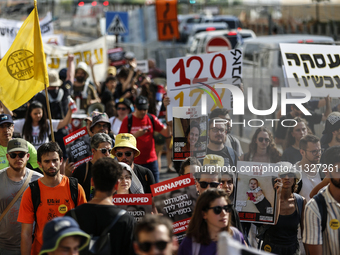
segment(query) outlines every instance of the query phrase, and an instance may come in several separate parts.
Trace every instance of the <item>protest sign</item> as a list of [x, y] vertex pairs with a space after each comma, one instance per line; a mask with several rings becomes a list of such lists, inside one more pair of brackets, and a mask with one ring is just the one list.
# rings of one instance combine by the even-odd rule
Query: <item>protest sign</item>
[[235, 208], [239, 213], [240, 221], [243, 222], [274, 224], [275, 220], [275, 213], [277, 208], [276, 199], [276, 192], [274, 188], [274, 181], [278, 176], [281, 165], [272, 163], [237, 161], [237, 171], [238, 173], [236, 187], [236, 193], [235, 195], [236, 199]]
[[173, 135], [174, 133], [173, 142], [173, 161], [181, 161], [190, 156], [199, 158], [203, 158], [206, 154], [207, 142], [207, 127], [208, 123], [207, 116], [201, 116], [201, 107], [173, 107]]
[[64, 46], [64, 35], [62, 34], [55, 34], [51, 35], [46, 35], [42, 36], [42, 40], [44, 44], [52, 44], [62, 46]]
[[137, 60], [137, 65], [136, 70], [140, 70], [142, 73], [146, 73], [146, 75], [149, 71], [148, 65], [148, 61], [146, 60]]
[[215, 84], [228, 84], [237, 85], [241, 83], [242, 71], [242, 52], [236, 48], [235, 50], [179, 58], [167, 59], [167, 77], [168, 95], [170, 98], [170, 104], [168, 107], [168, 121], [172, 120], [173, 115], [172, 111], [172, 107], [194, 106], [198, 106], [201, 104], [202, 96], [205, 93], [209, 95], [207, 98], [207, 105], [209, 113], [217, 107], [230, 109], [232, 108], [231, 99], [231, 94], [229, 90], [224, 88], [215, 89]]
[[157, 209], [158, 213], [161, 213], [165, 216], [169, 217], [173, 222], [173, 231], [177, 238], [180, 243], [185, 236], [185, 231], [186, 231], [196, 203], [197, 197], [197, 193], [195, 185], [195, 180], [192, 178], [190, 178], [190, 174], [186, 174], [188, 175], [181, 176], [165, 181], [155, 184], [151, 185], [151, 189], [154, 203]]
[[75, 167], [77, 167], [82, 164], [91, 160], [92, 159], [92, 155], [90, 143], [90, 138], [88, 134], [87, 129], [88, 128], [84, 127], [80, 129], [79, 129], [72, 133], [64, 137], [64, 143], [66, 147], [66, 151], [69, 157], [69, 162], [73, 162]]
[[119, 207], [127, 211], [127, 213], [134, 217], [135, 221], [140, 221], [147, 213], [151, 213], [152, 211], [152, 198], [151, 194], [117, 194], [113, 196], [113, 203]]
[[119, 67], [126, 64], [126, 61], [124, 57], [125, 51], [124, 53], [123, 48], [119, 47], [120, 48], [109, 49], [108, 52], [109, 64], [110, 66], [114, 66]]
[[[12, 44], [19, 30], [23, 23], [23, 21], [13, 20], [11, 20], [0, 18], [0, 32], [1, 30], [0, 37], [0, 58], [2, 59]], [[42, 36], [46, 35], [50, 35], [54, 33], [52, 18], [51, 12], [48, 12], [45, 17], [45, 18], [40, 21], [41, 34]]]
[[96, 80], [101, 81], [106, 80], [107, 68], [107, 63], [105, 37], [102, 37], [98, 39], [87, 43], [81, 44], [70, 47], [66, 46], [60, 46], [49, 44], [44, 44], [44, 49], [46, 56], [46, 62], [49, 69], [53, 69], [59, 71], [63, 68], [67, 67], [67, 57], [69, 53], [74, 55], [75, 66], [76, 68], [79, 62], [86, 62], [88, 66], [88, 72], [92, 80], [92, 76], [89, 64], [91, 59], [96, 76]]
[[329, 95], [332, 97], [340, 97], [340, 79], [338, 69], [340, 62], [338, 51], [338, 46], [306, 44], [280, 44], [281, 52], [289, 87], [296, 88], [306, 88], [311, 92], [311, 96], [322, 97]]

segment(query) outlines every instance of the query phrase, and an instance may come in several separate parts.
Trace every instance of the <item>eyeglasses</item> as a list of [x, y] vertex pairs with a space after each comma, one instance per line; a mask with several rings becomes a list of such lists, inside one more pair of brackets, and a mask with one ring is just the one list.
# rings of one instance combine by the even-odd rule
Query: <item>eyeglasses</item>
[[18, 156], [20, 157], [18, 158], [24, 158], [27, 153], [23, 152], [19, 152], [21, 153], [8, 153], [11, 158], [14, 159]]
[[121, 110], [124, 111], [128, 109], [124, 107], [123, 107], [118, 107], [117, 110]]
[[216, 188], [221, 184], [217, 182], [209, 182], [201, 181], [200, 183], [199, 181], [200, 187], [204, 189], [208, 187], [208, 185], [212, 188]]
[[99, 123], [94, 126], [102, 128], [107, 128], [108, 129], [109, 128], [109, 124], [105, 123], [107, 124], [101, 124]]
[[131, 180], [132, 178], [132, 176], [130, 175], [126, 176], [122, 176], [118, 179], [121, 181], [127, 180]]
[[304, 151], [311, 152], [313, 156], [315, 156], [322, 153], [322, 149], [318, 149], [320, 150], [316, 150], [310, 151], [306, 150]]
[[166, 248], [167, 244], [171, 242], [172, 241], [158, 241], [156, 242], [148, 242], [138, 243], [138, 245], [141, 251], [145, 252], [149, 252], [152, 246], [154, 245], [159, 251], [163, 251]]
[[219, 128], [214, 127], [210, 129], [212, 132], [216, 133], [221, 132], [219, 133], [224, 133], [226, 130], [222, 128], [219, 129]]
[[267, 143], [271, 142], [270, 141], [270, 139], [269, 138], [265, 138], [261, 137], [257, 139], [259, 140], [257, 141], [261, 142], [265, 141]]
[[8, 129], [14, 126], [12, 125], [14, 124], [9, 123], [5, 123], [1, 125], [0, 124], [0, 128], [4, 128], [2, 129], [6, 128]]
[[222, 211], [223, 210], [228, 213], [232, 212], [232, 206], [233, 205], [229, 204], [227, 205], [226, 205], [222, 207], [223, 206], [216, 206], [207, 208], [209, 209], [213, 209], [213, 212], [217, 215], [219, 215]]
[[231, 180], [227, 181], [223, 180], [221, 181], [222, 185], [230, 185], [228, 186], [233, 185], [233, 181]]
[[132, 152], [131, 151], [127, 151], [127, 152], [122, 153], [124, 152], [117, 152], [116, 155], [118, 157], [122, 157], [124, 153], [126, 157], [130, 157], [132, 154]]
[[100, 151], [101, 151], [102, 154], [110, 153], [109, 154], [111, 153], [111, 149], [104, 148], [100, 148], [95, 150]]
[[295, 177], [295, 174], [293, 173], [283, 173], [279, 174], [280, 179], [281, 178], [285, 178], [287, 176], [290, 178]]

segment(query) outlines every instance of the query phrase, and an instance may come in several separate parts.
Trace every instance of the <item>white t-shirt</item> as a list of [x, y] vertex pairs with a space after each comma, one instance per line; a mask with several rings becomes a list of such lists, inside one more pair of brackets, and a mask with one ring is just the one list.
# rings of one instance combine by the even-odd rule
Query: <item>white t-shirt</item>
[[111, 124], [111, 129], [114, 135], [120, 134], [119, 133], [122, 122], [121, 120], [120, 120], [116, 117], [111, 117], [109, 120]]
[[[302, 170], [301, 172], [302, 174], [302, 187], [300, 192], [298, 193], [302, 196], [305, 197], [307, 203], [310, 199], [311, 199], [309, 195], [315, 186], [321, 182], [321, 178], [319, 173], [318, 171], [314, 177], [312, 177], [310, 176]], [[315, 173], [310, 173], [313, 174]]]
[[[40, 127], [38, 126], [32, 126], [32, 133], [33, 141], [31, 142], [37, 150], [42, 144], [49, 142], [49, 137], [48, 137], [51, 133], [51, 132], [50, 128], [49, 129], [49, 133], [44, 135], [44, 137], [42, 141], [38, 140], [39, 135], [40, 131]], [[25, 119], [17, 119], [19, 120], [14, 120], [14, 132], [20, 134], [20, 136], [23, 136], [23, 132], [22, 134], [24, 123], [25, 123]], [[57, 130], [57, 128], [61, 120], [53, 120], [52, 118], [52, 122], [53, 130], [55, 133]], [[49, 127], [50, 127], [50, 124], [48, 120], [48, 123]], [[22, 138], [26, 139], [25, 137]]]

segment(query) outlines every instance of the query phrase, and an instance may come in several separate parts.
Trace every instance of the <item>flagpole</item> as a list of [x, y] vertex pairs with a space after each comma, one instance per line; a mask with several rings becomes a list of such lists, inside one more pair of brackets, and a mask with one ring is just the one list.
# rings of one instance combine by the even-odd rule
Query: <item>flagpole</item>
[[50, 123], [51, 134], [52, 142], [55, 142], [54, 134], [53, 130], [52, 121], [50, 108], [49, 99], [47, 88], [46, 83], [45, 86], [45, 92], [46, 102], [48, 115]]

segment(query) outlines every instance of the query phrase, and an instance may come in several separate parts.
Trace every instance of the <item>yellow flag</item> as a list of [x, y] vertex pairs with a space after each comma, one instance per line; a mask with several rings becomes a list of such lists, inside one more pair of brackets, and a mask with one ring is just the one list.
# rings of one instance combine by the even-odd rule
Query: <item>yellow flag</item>
[[45, 57], [43, 47], [37, 9], [36, 0], [34, 2], [35, 7], [21, 27], [12, 45], [4, 57], [0, 62], [0, 99], [5, 106], [10, 110], [16, 109], [28, 101], [37, 93], [45, 88], [45, 83], [48, 88], [48, 76]]

